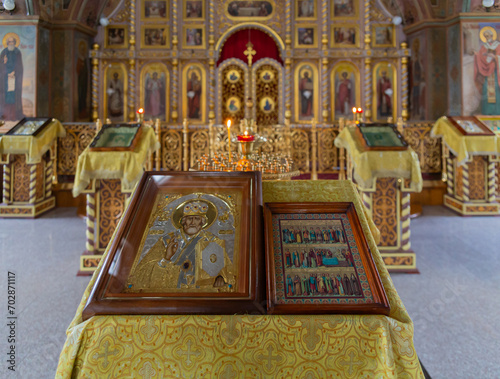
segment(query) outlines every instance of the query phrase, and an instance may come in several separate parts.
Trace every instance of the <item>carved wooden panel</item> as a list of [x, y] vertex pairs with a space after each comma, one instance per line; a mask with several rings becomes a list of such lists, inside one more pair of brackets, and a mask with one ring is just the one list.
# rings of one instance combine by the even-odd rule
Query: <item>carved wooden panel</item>
[[209, 133], [208, 129], [200, 129], [195, 131], [191, 134], [190, 143], [190, 167], [194, 167], [197, 161], [201, 156], [209, 154]]
[[310, 145], [309, 130], [307, 131], [303, 129], [293, 129], [291, 135], [291, 144], [292, 158], [294, 162], [296, 168], [302, 172], [310, 172]]
[[254, 80], [256, 83], [256, 105], [255, 103], [257, 125], [262, 126], [272, 125], [278, 123], [279, 105], [279, 74], [276, 68], [269, 64], [264, 64], [255, 71], [255, 76]]
[[419, 158], [422, 174], [431, 174], [440, 173], [442, 168], [441, 149], [441, 138], [433, 138], [429, 135], [433, 124], [418, 124], [412, 125], [410, 124], [404, 128], [403, 133], [405, 139], [412, 148], [417, 154]]
[[381, 243], [377, 246], [392, 247], [396, 247], [398, 244], [398, 226], [397, 207], [399, 206], [397, 196], [397, 187], [398, 183], [396, 178], [377, 178], [376, 190], [373, 194], [372, 216], [375, 224], [381, 233]]
[[13, 195], [13, 202], [28, 202], [29, 200], [30, 169], [26, 162], [26, 156], [23, 154], [16, 154], [11, 156], [12, 162], [13, 181], [12, 179]]
[[334, 141], [338, 134], [338, 130], [331, 128], [323, 128], [317, 130], [318, 150], [318, 172], [327, 172], [332, 171], [335, 166], [336, 169], [339, 165], [338, 157], [339, 159], [339, 149], [334, 146]]
[[44, 187], [45, 181], [45, 162], [42, 158], [42, 160], [40, 163], [36, 165], [36, 199], [43, 199], [45, 194], [44, 191], [45, 185]]
[[454, 181], [455, 189], [455, 197], [462, 198], [463, 194], [463, 166], [460, 166], [455, 168], [455, 177]]
[[262, 145], [260, 151], [267, 154], [274, 153], [286, 153], [287, 148], [286, 144], [286, 140], [285, 129], [283, 126], [277, 126], [265, 128], [262, 130], [262, 134], [266, 137], [267, 141]]
[[487, 196], [486, 195], [487, 188], [486, 177], [486, 172], [487, 168], [486, 157], [482, 156], [473, 156], [473, 160], [469, 164], [469, 184], [470, 182], [469, 192], [470, 200], [485, 200]]
[[167, 129], [169, 130], [162, 130], [161, 137], [161, 168], [165, 170], [172, 171], [182, 171], [182, 135], [181, 131], [177, 130]]
[[80, 124], [72, 123], [66, 123], [62, 125], [66, 128], [66, 136], [63, 138], [58, 138], [57, 151], [58, 156], [57, 159], [57, 171], [58, 175], [75, 175], [78, 158], [81, 153], [91, 142], [95, 135], [95, 123], [89, 123]]
[[99, 212], [98, 224], [99, 230], [98, 246], [99, 251], [105, 250], [114, 232], [123, 213], [126, 197], [126, 195], [121, 192], [121, 184], [119, 179], [109, 179], [107, 180], [100, 180], [100, 186], [98, 192]]

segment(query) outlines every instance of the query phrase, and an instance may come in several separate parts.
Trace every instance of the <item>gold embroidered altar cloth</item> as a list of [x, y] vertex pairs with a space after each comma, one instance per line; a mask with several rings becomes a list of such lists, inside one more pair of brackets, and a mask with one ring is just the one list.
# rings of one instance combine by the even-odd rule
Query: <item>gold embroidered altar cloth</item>
[[431, 130], [431, 137], [442, 137], [444, 142], [450, 150], [457, 158], [457, 163], [459, 166], [464, 164], [470, 159], [472, 155], [498, 155], [500, 152], [500, 139], [497, 135], [491, 136], [469, 136], [463, 135], [460, 131], [456, 129], [446, 116], [443, 116], [436, 121]]
[[413, 343], [413, 325], [395, 289], [370, 232], [371, 225], [364, 214], [363, 208], [353, 184], [349, 181], [267, 181], [263, 183], [264, 202], [329, 202], [334, 201], [353, 202], [355, 206], [391, 306], [390, 316], [374, 315], [238, 315], [125, 316], [95, 316], [82, 323], [81, 312], [97, 276], [96, 272], [85, 292], [74, 319], [67, 331], [67, 339], [60, 356], [56, 378], [118, 377], [131, 378], [227, 378], [423, 378]]
[[62, 138], [66, 136], [66, 130], [58, 120], [54, 119], [49, 125], [47, 125], [41, 133], [35, 136], [25, 135], [4, 135], [0, 137], [0, 154], [26, 154], [26, 164], [35, 164], [40, 163], [42, 157], [50, 148], [56, 138], [60, 137]]
[[371, 190], [375, 188], [376, 178], [388, 177], [410, 179], [409, 192], [421, 192], [423, 183], [418, 156], [409, 146], [407, 150], [401, 151], [370, 151], [364, 150], [355, 131], [355, 127], [345, 127], [339, 134], [335, 140], [335, 146], [346, 149], [352, 160], [355, 168], [353, 177], [361, 190]]
[[135, 148], [133, 151], [92, 151], [87, 147], [78, 158], [78, 160], [73, 190], [73, 196], [77, 197], [80, 193], [86, 189], [92, 179], [121, 179], [121, 188], [122, 192], [131, 192], [141, 177], [143, 172], [144, 165], [150, 153], [156, 151], [159, 147], [153, 128], [143, 125], [143, 131]]

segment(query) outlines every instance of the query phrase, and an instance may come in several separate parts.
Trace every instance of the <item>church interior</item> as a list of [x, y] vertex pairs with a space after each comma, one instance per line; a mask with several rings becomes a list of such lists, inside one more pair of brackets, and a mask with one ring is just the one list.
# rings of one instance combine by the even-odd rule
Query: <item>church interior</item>
[[343, 377], [500, 378], [498, 353], [500, 294], [499, 257], [500, 191], [500, 1], [494, 0], [140, 0], [2, 0], [0, 6], [0, 239], [5, 331], [0, 372], [26, 377], [228, 377], [283, 377], [306, 378]]

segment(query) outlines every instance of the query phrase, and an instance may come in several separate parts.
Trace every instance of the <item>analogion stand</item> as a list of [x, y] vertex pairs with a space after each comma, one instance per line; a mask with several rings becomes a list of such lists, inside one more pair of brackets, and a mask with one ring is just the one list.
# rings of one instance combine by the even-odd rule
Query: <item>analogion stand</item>
[[[24, 119], [19, 123], [7, 134], [0, 137], [0, 163], [3, 167], [2, 200], [0, 207], [0, 218], [35, 218], [54, 208], [56, 203], [52, 190], [57, 150], [57, 137], [65, 137], [65, 130], [59, 121], [52, 119]], [[24, 125], [28, 122], [33, 122], [35, 126], [27, 130]], [[34, 120], [39, 120], [38, 126]]]
[[[480, 117], [468, 116], [470, 117], [442, 117], [434, 125], [430, 134], [435, 137], [441, 136], [443, 147], [443, 177], [446, 181], [447, 187], [447, 192], [444, 196], [443, 202], [446, 207], [464, 216], [500, 215], [500, 203], [498, 199], [497, 168], [500, 161], [500, 138], [491, 131], [481, 122]], [[465, 125], [473, 130], [464, 129]]]
[[[95, 271], [106, 248], [128, 204], [128, 200], [141, 176], [146, 165], [150, 163], [151, 154], [160, 146], [153, 128], [138, 124], [108, 124], [103, 126], [87, 149], [79, 156], [73, 191], [75, 197], [83, 193], [87, 195], [86, 216], [87, 214], [86, 248], [80, 259], [78, 275], [90, 275]], [[138, 130], [132, 136], [133, 128]]]
[[370, 150], [359, 131], [358, 126], [343, 128], [335, 141], [337, 147], [346, 149], [348, 153], [347, 175], [349, 179], [354, 180], [365, 206], [380, 232], [380, 241], [377, 245], [386, 266], [390, 272], [418, 272], [415, 252], [411, 249], [410, 234], [410, 197], [412, 192], [420, 192], [422, 188], [422, 180], [418, 157], [412, 149], [406, 145], [399, 132], [394, 127], [390, 129], [402, 142], [399, 150], [392, 150], [381, 147]]

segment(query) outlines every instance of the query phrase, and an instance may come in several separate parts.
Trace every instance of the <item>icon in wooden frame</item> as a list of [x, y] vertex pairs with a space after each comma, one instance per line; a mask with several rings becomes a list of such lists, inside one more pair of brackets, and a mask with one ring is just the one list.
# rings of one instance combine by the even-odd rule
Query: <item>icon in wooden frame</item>
[[258, 172], [207, 173], [201, 172], [145, 172], [135, 191], [130, 204], [111, 243], [98, 278], [92, 290], [83, 312], [84, 320], [96, 314], [210, 314], [265, 313], [263, 303], [265, 288], [258, 280], [264, 277], [264, 267], [260, 210], [262, 205], [261, 176]]
[[39, 117], [26, 117], [21, 120], [5, 134], [11, 136], [36, 136], [43, 131], [46, 127], [50, 125], [54, 120], [53, 118]]
[[315, 48], [318, 46], [317, 35], [317, 27], [313, 24], [301, 24], [295, 26], [295, 48]]
[[203, 24], [190, 24], [183, 26], [183, 47], [187, 49], [205, 49], [205, 33]]
[[164, 21], [168, 20], [169, 16], [169, 4], [168, 0], [144, 0], [141, 13], [143, 21], [151, 21], [155, 22]]
[[353, 203], [267, 203], [264, 209], [266, 251], [267, 295], [268, 313], [281, 314], [342, 313], [375, 313], [388, 314], [391, 309], [365, 237]]
[[225, 12], [226, 16], [230, 19], [241, 21], [255, 21], [259, 20], [261, 21], [269, 19], [273, 16], [275, 9], [275, 4], [273, 0], [263, 1], [253, 1], [231, 0], [226, 2], [225, 8]]
[[490, 130], [496, 134], [500, 134], [500, 117], [498, 116], [478, 115], [474, 116], [481, 122], [487, 126]]
[[468, 136], [494, 136], [495, 134], [489, 127], [475, 117], [473, 116], [448, 116], [447, 118], [455, 127], [461, 134]]
[[127, 48], [128, 44], [128, 30], [126, 26], [120, 26], [114, 25], [112, 26], [107, 26], [105, 29], [105, 48], [116, 49], [123, 48]]
[[379, 24], [375, 25], [372, 25], [372, 47], [395, 47], [396, 45], [395, 32], [395, 28], [393, 24]]
[[200, 21], [204, 20], [205, 16], [205, 0], [189, 0], [183, 2], [184, 6], [184, 19], [187, 21]]
[[331, 34], [331, 47], [338, 48], [356, 48], [360, 46], [359, 26], [352, 24], [340, 24], [336, 23], [332, 25]]
[[312, 0], [296, 0], [295, 3], [296, 15], [296, 19], [301, 20], [312, 20], [316, 19], [317, 15], [316, 1]]
[[355, 19], [359, 17], [359, 9], [358, 7], [359, 1], [355, 0], [331, 0], [331, 6], [332, 18], [337, 19]]
[[167, 25], [151, 25], [147, 24], [142, 27], [141, 40], [141, 47], [147, 49], [156, 49], [167, 48], [169, 45], [169, 29]]

